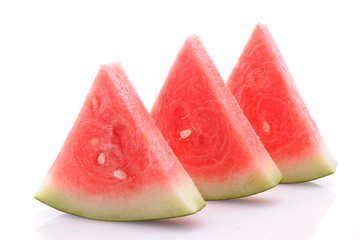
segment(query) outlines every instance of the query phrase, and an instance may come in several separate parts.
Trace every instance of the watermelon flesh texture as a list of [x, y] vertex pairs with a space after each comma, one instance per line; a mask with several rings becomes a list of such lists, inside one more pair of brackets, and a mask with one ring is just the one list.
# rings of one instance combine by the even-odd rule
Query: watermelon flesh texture
[[181, 216], [195, 213], [205, 206], [204, 201], [191, 179], [177, 159], [152, 120], [124, 72], [120, 64], [109, 64], [101, 67], [97, 76], [87, 96], [84, 104], [62, 148], [35, 198], [48, 205], [65, 212], [88, 218], [113, 221], [126, 221], [156, 219]]
[[283, 183], [301, 182], [316, 179], [333, 173], [336, 167], [336, 161], [324, 143], [318, 128], [311, 116], [298, 91], [287, 67], [269, 31], [265, 25], [259, 23], [255, 28], [229, 78], [227, 84], [248, 119], [267, 150], [281, 171], [284, 176]]
[[281, 181], [282, 175], [268, 154], [246, 118], [243, 114], [236, 101], [220, 76], [214, 64], [197, 36], [190, 36], [186, 41], [179, 53], [157, 98], [151, 111], [151, 116], [180, 161], [193, 180], [205, 200], [229, 199], [251, 195], [266, 190], [275, 186]]

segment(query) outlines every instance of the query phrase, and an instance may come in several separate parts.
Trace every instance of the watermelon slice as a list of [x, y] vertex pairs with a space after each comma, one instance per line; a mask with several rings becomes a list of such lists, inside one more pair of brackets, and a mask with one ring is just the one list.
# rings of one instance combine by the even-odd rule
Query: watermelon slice
[[272, 160], [239, 107], [231, 93], [220, 76], [214, 64], [197, 36], [191, 36], [186, 40], [175, 61], [161, 90], [151, 111], [151, 115], [176, 155], [197, 186], [204, 199], [210, 200], [236, 198], [251, 195], [266, 190], [275, 186], [281, 181], [282, 175]]
[[270, 33], [265, 25], [259, 23], [254, 30], [227, 82], [228, 86], [269, 153], [280, 169], [284, 176], [283, 183], [301, 182], [316, 179], [333, 173], [336, 167], [336, 161], [326, 146], [315, 123], [311, 117], [298, 91], [287, 67]]
[[195, 213], [203, 208], [205, 204], [195, 185], [169, 147], [136, 93], [119, 64], [109, 64], [101, 67], [82, 108], [58, 156], [35, 198], [46, 204], [62, 211], [87, 218], [116, 221], [146, 220], [181, 216]]

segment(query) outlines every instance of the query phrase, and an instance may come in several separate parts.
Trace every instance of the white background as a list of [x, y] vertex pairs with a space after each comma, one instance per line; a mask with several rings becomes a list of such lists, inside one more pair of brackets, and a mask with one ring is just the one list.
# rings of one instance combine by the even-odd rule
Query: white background
[[[360, 239], [359, 154], [360, 144], [360, 96], [359, 92], [360, 70], [360, 7], [349, 1], [194, 1], [150, 1], [0, 1], [0, 181], [0, 216], [2, 220], [0, 234], [0, 239], [154, 239], [187, 239], [191, 238], [216, 239]], [[253, 29], [257, 22], [265, 23], [272, 34], [292, 74], [302, 96], [338, 162], [338, 169], [334, 175], [308, 183], [279, 186], [266, 192], [242, 199], [209, 202], [203, 210], [195, 215], [176, 219], [130, 223], [94, 221], [64, 214], [37, 201], [33, 197], [51, 165], [73, 123], [100, 65], [106, 63], [120, 61], [147, 108], [150, 109], [182, 44], [188, 35], [198, 34], [224, 79], [228, 77]]]

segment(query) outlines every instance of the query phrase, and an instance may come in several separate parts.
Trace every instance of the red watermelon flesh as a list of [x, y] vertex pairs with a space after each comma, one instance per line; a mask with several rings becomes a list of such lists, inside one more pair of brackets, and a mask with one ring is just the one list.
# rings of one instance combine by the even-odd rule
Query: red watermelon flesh
[[281, 171], [284, 176], [283, 183], [310, 181], [333, 173], [336, 167], [336, 162], [324, 143], [317, 126], [312, 118], [299, 93], [278, 48], [266, 26], [259, 23], [255, 28], [227, 82], [228, 85], [240, 106], [267, 150]]
[[198, 211], [205, 205], [203, 199], [190, 178], [158, 130], [130, 82], [119, 64], [109, 64], [101, 67], [97, 76], [87, 96], [84, 104], [56, 160], [53, 164], [42, 186], [36, 196], [37, 199], [59, 210], [83, 217], [103, 220], [122, 221], [143, 220], [173, 217], [191, 214]]
[[204, 198], [209, 200], [235, 198], [254, 194], [276, 186], [282, 180], [282, 175], [268, 154], [246, 118], [243, 114], [236, 101], [220, 76], [214, 64], [197, 36], [191, 36], [186, 40], [173, 65], [151, 111], [151, 116], [178, 158], [191, 177]]

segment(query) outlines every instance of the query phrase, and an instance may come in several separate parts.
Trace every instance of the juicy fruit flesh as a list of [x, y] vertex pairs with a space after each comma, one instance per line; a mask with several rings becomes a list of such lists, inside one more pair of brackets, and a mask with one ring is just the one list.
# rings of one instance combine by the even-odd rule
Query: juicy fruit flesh
[[[237, 150], [230, 147], [230, 140], [233, 136], [229, 129], [229, 125], [226, 119], [217, 117], [219, 106], [214, 100], [212, 103], [208, 96], [204, 95], [202, 100], [194, 101], [192, 105], [185, 108], [181, 106], [174, 107], [175, 114], [169, 114], [167, 121], [171, 122], [172, 127], [166, 134], [170, 144], [173, 148], [174, 152], [181, 156], [182, 164], [192, 171], [197, 171], [201, 167], [201, 174], [205, 175], [209, 178], [214, 178], [222, 176], [226, 179], [226, 174], [236, 167], [236, 160], [231, 158], [232, 152]], [[187, 136], [183, 133], [190, 128], [191, 134], [184, 138], [180, 135]], [[222, 165], [223, 161], [229, 163], [220, 169], [216, 165]], [[246, 168], [248, 161], [244, 160], [242, 167]], [[190, 113], [183, 114], [186, 109], [192, 109]], [[244, 152], [239, 154], [245, 155], [250, 153]], [[179, 109], [183, 110], [179, 115]], [[176, 96], [181, 98], [186, 96]], [[205, 103], [200, 106], [199, 103]]]
[[163, 218], [191, 214], [200, 210], [204, 205], [204, 201], [191, 180], [167, 144], [131, 85], [120, 65], [103, 65], [90, 90], [83, 106], [56, 160], [52, 166], [41, 188], [36, 196], [39, 200], [62, 211], [89, 218], [120, 221], [127, 220]]
[[[149, 168], [151, 165], [153, 151], [147, 142], [146, 136], [140, 131], [134, 131], [136, 124], [127, 110], [109, 102], [101, 102], [101, 100], [105, 101], [109, 101], [104, 95], [110, 93], [106, 92], [101, 92], [101, 87], [99, 91], [90, 93], [84, 105], [85, 111], [82, 111], [82, 117], [91, 120], [87, 121], [77, 121], [68, 137], [68, 141], [64, 145], [59, 157], [67, 160], [56, 166], [56, 170], [52, 175], [59, 182], [57, 183], [66, 185], [71, 183], [72, 187], [85, 191], [89, 194], [108, 194], [114, 191], [118, 194], [125, 196], [131, 192], [141, 188], [149, 178], [163, 183], [164, 175], [162, 168]], [[120, 170], [125, 177], [120, 178], [115, 176]], [[105, 112], [117, 112], [117, 115], [104, 115]], [[96, 99], [96, 108], [94, 108], [94, 99]], [[169, 169], [173, 162], [169, 161]], [[123, 189], [121, 192], [117, 189]], [[159, 161], [155, 159], [152, 161]]]
[[[285, 96], [275, 96], [265, 93], [265, 91], [259, 91], [253, 86], [251, 84], [242, 87], [243, 91], [247, 93], [240, 96], [240, 101], [250, 95], [252, 96], [251, 100], [247, 100], [247, 105], [242, 105], [244, 113], [251, 118], [252, 124], [256, 132], [262, 141], [265, 147], [274, 159], [278, 159], [285, 158], [285, 159], [294, 158], [300, 155], [311, 155], [312, 153], [314, 144], [317, 144], [317, 139], [318, 131], [314, 132], [308, 126], [297, 112], [294, 113], [295, 105], [289, 97]], [[270, 92], [275, 89], [266, 89]], [[237, 96], [241, 94], [240, 92]]]
[[[157, 125], [202, 194], [205, 199], [216, 199], [231, 198], [253, 194], [274, 186], [282, 179], [281, 175], [248, 122], [241, 111], [230, 91], [225, 85], [205, 49], [201, 44], [199, 38], [191, 37], [186, 41], [170, 71], [169, 75], [152, 109], [151, 114]], [[261, 178], [266, 170], [256, 171], [264, 165], [267, 165], [270, 174], [265, 177], [262, 186], [251, 189], [253, 185], [252, 180], [241, 177], [249, 173], [258, 172], [251, 177], [252, 179]], [[247, 185], [250, 191], [245, 191]]]
[[[255, 29], [231, 75], [227, 83], [232, 92], [246, 116], [267, 150], [284, 175], [284, 182], [291, 182], [311, 180], [315, 178], [333, 173], [335, 165], [331, 163], [334, 160], [327, 159], [323, 153], [323, 142], [319, 131], [315, 123], [311, 117], [296, 87], [288, 69], [279, 51], [266, 26], [258, 24]], [[305, 165], [312, 165], [315, 170], [311, 170]], [[308, 169], [308, 174], [301, 170], [303, 168]]]

